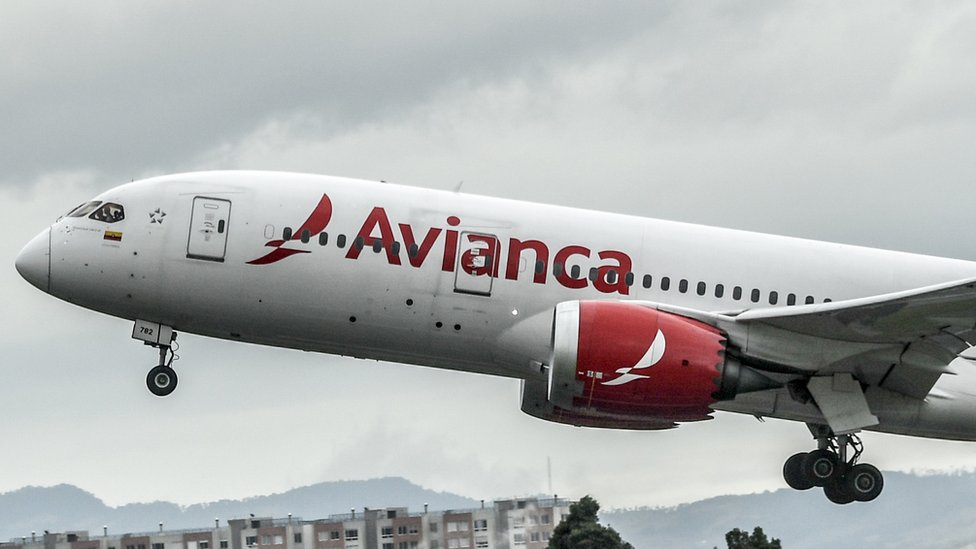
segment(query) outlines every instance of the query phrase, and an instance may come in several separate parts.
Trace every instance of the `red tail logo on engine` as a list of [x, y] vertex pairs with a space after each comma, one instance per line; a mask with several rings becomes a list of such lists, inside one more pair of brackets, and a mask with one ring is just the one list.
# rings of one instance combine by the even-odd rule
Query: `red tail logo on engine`
[[327, 194], [323, 194], [319, 202], [302, 226], [292, 234], [289, 240], [280, 239], [268, 241], [265, 246], [274, 248], [272, 251], [261, 257], [247, 262], [247, 264], [258, 265], [264, 265], [276, 262], [295, 254], [306, 253], [310, 251], [283, 247], [287, 242], [310, 238], [319, 234], [325, 229], [332, 217], [332, 204]]
[[666, 340], [662, 331], [658, 330], [655, 337], [642, 358], [632, 367], [625, 367], [615, 370], [621, 376], [601, 383], [602, 385], [613, 386], [625, 384], [638, 379], [645, 379], [650, 376], [645, 375], [630, 373], [634, 370], [640, 370], [652, 367], [662, 359], [666, 349]]

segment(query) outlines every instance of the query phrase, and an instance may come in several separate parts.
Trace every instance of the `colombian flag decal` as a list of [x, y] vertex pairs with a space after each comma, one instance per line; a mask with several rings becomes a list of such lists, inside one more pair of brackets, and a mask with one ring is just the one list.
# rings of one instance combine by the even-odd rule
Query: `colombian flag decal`
[[118, 242], [122, 241], [123, 232], [111, 231], [105, 230], [103, 238], [105, 240]]

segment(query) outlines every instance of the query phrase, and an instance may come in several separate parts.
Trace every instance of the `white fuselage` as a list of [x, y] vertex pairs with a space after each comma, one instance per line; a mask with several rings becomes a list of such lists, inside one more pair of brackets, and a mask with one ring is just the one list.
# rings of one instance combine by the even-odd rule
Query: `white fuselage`
[[[523, 378], [539, 377], [538, 365], [549, 361], [553, 309], [561, 301], [602, 299], [651, 301], [699, 310], [722, 312], [838, 301], [916, 288], [976, 276], [976, 263], [576, 209], [331, 177], [259, 172], [211, 172], [162, 177], [124, 185], [101, 194], [97, 200], [125, 205], [126, 218], [109, 226], [84, 217], [59, 219], [50, 229], [50, 293], [73, 303], [123, 318], [149, 320], [207, 336], [308, 350]], [[216, 214], [226, 216], [220, 234], [196, 227], [203, 203], [195, 199], [213, 199]]]

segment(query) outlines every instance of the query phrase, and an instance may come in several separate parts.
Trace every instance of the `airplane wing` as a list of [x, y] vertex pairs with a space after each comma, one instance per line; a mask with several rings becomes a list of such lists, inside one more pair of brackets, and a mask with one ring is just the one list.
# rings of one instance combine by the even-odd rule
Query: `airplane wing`
[[735, 313], [712, 313], [655, 303], [649, 306], [710, 324], [724, 330], [745, 361], [766, 370], [822, 376], [849, 373], [862, 383], [879, 386], [898, 393], [920, 399], [924, 399], [942, 374], [953, 372], [949, 364], [959, 357], [976, 362], [976, 285], [976, 277], [907, 291], [845, 301], [780, 308], [753, 309]]
[[[976, 277], [907, 291], [852, 300], [789, 308], [763, 309], [745, 311], [720, 324], [732, 334], [744, 339], [743, 356], [781, 364], [792, 364], [818, 374], [849, 372], [862, 381], [917, 398], [924, 398], [941, 375], [952, 372], [949, 364], [958, 357], [976, 359], [976, 350], [969, 351], [976, 339]], [[789, 360], [789, 353], [796, 353], [798, 360]], [[778, 347], [787, 351], [770, 351]]]

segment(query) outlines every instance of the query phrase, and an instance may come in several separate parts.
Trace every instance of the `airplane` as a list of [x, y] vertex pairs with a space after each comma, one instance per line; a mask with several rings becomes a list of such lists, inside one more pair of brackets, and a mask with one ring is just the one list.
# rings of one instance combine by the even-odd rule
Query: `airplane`
[[134, 322], [132, 337], [158, 350], [158, 363], [148, 373], [147, 386], [155, 396], [167, 396], [178, 386], [173, 361], [178, 331], [235, 341], [510, 377], [521, 380], [521, 410], [543, 420], [584, 427], [658, 431], [712, 418], [716, 410], [806, 423], [817, 448], [790, 456], [782, 468], [786, 484], [799, 491], [819, 487], [830, 501], [840, 504], [877, 499], [885, 483], [879, 469], [862, 461], [861, 430], [953, 440], [976, 439], [976, 263], [958, 260], [338, 177], [258, 171], [216, 171], [159, 176], [118, 186], [69, 211], [29, 242], [16, 259], [16, 269], [33, 286], [67, 302]]

